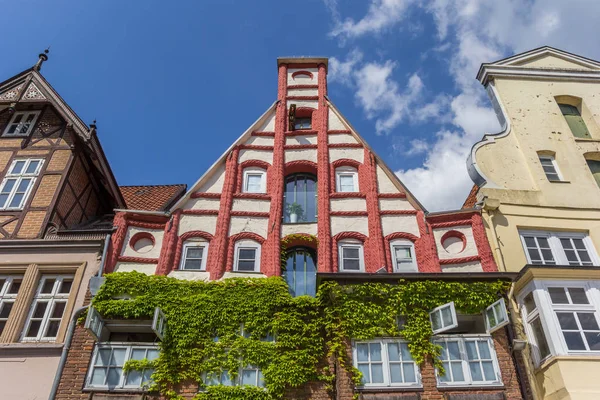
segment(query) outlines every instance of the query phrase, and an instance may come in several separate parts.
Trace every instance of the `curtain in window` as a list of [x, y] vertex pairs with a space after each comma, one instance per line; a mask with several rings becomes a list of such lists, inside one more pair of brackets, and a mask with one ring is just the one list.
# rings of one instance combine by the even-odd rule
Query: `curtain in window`
[[310, 295], [314, 297], [316, 293], [316, 256], [311, 250], [303, 248], [295, 248], [288, 252], [286, 267], [284, 274], [285, 279], [288, 284], [292, 296]]
[[565, 104], [559, 104], [560, 109], [568, 124], [572, 132], [575, 137], [584, 138], [591, 138], [588, 129], [583, 120], [577, 107], [571, 105]]

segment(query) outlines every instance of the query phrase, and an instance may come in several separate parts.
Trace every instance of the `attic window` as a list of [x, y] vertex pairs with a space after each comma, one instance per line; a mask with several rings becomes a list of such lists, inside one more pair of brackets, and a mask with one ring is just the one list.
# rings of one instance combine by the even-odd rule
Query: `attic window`
[[18, 136], [28, 136], [32, 131], [35, 125], [36, 120], [40, 112], [41, 111], [28, 111], [26, 112], [17, 112], [13, 115], [4, 132], [3, 136], [11, 137]]
[[296, 118], [294, 124], [294, 130], [310, 130], [312, 127], [312, 122], [310, 117], [305, 117], [301, 118]]

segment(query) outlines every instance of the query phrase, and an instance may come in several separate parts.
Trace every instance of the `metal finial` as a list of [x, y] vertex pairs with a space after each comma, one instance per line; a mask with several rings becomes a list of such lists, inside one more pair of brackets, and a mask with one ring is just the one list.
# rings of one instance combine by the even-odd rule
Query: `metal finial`
[[39, 72], [43, 63], [44, 62], [48, 60], [48, 55], [47, 55], [49, 52], [50, 46], [44, 50], [44, 52], [39, 54], [38, 56], [39, 58], [37, 62], [34, 67], [34, 69]]

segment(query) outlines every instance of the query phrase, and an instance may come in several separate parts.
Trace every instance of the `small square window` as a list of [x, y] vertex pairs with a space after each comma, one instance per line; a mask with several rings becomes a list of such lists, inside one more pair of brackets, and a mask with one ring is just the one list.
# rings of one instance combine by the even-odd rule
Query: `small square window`
[[294, 130], [308, 130], [312, 129], [312, 122], [310, 117], [305, 117], [307, 118], [296, 118], [294, 122]]
[[458, 324], [454, 302], [450, 302], [436, 308], [430, 312], [430, 320], [433, 332], [435, 334], [447, 331], [454, 328], [458, 326]]
[[208, 248], [208, 242], [188, 242], [184, 244], [182, 252], [182, 257], [180, 267], [181, 270], [189, 270], [204, 271], [206, 268], [206, 263]]
[[359, 191], [358, 186], [358, 174], [355, 168], [349, 167], [341, 167], [336, 169], [336, 191], [342, 193], [351, 193]]
[[339, 267], [340, 271], [347, 272], [359, 272], [364, 271], [364, 264], [363, 245], [360, 243], [347, 242], [343, 242], [339, 244]]
[[255, 168], [251, 168], [249, 169], [245, 169], [243, 174], [244, 178], [243, 186], [242, 190], [246, 193], [266, 193], [266, 176], [265, 171]]
[[418, 272], [417, 263], [416, 265], [414, 250], [414, 244], [410, 241], [403, 239], [395, 240], [390, 243], [392, 261], [394, 269], [394, 272]]
[[32, 131], [40, 111], [28, 111], [24, 112], [17, 112], [13, 115], [4, 132], [3, 136], [10, 137], [21, 137], [28, 136]]
[[260, 244], [251, 240], [243, 240], [236, 242], [235, 249], [234, 270], [240, 272], [260, 272]]

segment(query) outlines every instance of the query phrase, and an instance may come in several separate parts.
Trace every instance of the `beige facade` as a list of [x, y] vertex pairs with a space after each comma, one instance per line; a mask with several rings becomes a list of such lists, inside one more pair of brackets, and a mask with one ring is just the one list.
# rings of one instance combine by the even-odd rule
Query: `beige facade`
[[[468, 163], [470, 175], [478, 186], [477, 203], [483, 207], [487, 235], [500, 270], [521, 273], [515, 285], [512, 315], [521, 334], [530, 343], [523, 353], [536, 399], [600, 399], [600, 385], [595, 378], [600, 375], [599, 313], [600, 309], [599, 275], [596, 269], [600, 262], [600, 190], [587, 160], [600, 160], [600, 63], [548, 47], [544, 47], [489, 64], [483, 64], [478, 77], [489, 93], [503, 128], [501, 133], [486, 136], [473, 147]], [[583, 131], [569, 124], [569, 118], [574, 118]]]

